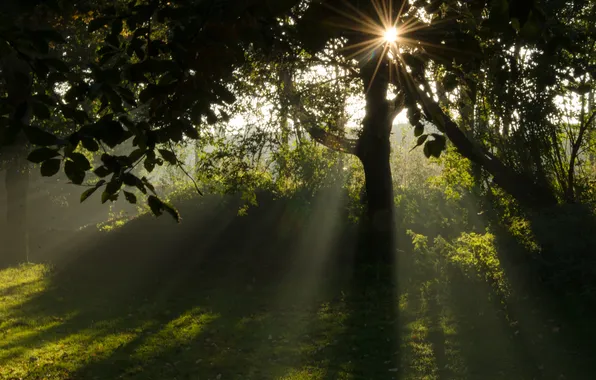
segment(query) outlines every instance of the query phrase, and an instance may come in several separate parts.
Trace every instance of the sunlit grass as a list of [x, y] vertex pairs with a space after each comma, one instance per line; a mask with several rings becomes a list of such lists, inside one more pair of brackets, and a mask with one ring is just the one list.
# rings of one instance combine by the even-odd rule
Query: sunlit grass
[[162, 329], [145, 340], [135, 351], [133, 358], [141, 360], [148, 360], [154, 356], [158, 356], [164, 351], [170, 350], [174, 346], [181, 346], [190, 344], [203, 331], [207, 325], [219, 317], [217, 314], [203, 312], [197, 307], [183, 313], [183, 314], [167, 323]]
[[11, 310], [16, 309], [36, 295], [42, 293], [48, 286], [47, 277], [51, 270], [50, 266], [41, 264], [24, 264], [17, 267], [0, 270], [0, 331], [15, 323]]

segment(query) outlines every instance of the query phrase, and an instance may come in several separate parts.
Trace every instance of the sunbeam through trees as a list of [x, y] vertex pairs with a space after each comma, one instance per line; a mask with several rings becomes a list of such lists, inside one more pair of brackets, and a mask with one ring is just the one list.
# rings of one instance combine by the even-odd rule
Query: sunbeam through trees
[[586, 0], [66, 0], [0, 1], [0, 378], [13, 379], [525, 379], [593, 379], [596, 330], [591, 317], [596, 299], [596, 105], [596, 3]]

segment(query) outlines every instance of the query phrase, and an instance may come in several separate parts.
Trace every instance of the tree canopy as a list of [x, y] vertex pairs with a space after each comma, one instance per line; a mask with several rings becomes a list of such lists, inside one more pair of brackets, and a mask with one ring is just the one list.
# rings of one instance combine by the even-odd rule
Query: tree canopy
[[[320, 1], [221, 0], [32, 2], [9, 1], [2, 4], [3, 25], [0, 31], [3, 89], [0, 100], [2, 112], [0, 146], [22, 145], [21, 133], [32, 147], [27, 159], [40, 165], [41, 175], [52, 176], [62, 170], [72, 183], [86, 186], [81, 202], [100, 189], [102, 202], [116, 199], [121, 192], [130, 203], [138, 200], [132, 189], [147, 196], [147, 202], [156, 215], [166, 212], [178, 218], [176, 210], [158, 197], [151, 181], [137, 173], [142, 166], [149, 173], [162, 164], [184, 166], [174, 146], [196, 140], [202, 150], [214, 143], [212, 129], [226, 124], [258, 94], [272, 104], [269, 132], [265, 133], [262, 122], [244, 142], [252, 144], [251, 152], [287, 152], [288, 142], [312, 141], [358, 157], [364, 165], [371, 218], [390, 204], [389, 139], [393, 118], [405, 109], [417, 140], [427, 157], [439, 157], [449, 144], [476, 166], [487, 187], [495, 184], [523, 205], [533, 208], [580, 200], [589, 181], [594, 119], [594, 4], [588, 1], [509, 1], [505, 0], [437, 1], [332, 0]], [[363, 119], [347, 122], [354, 112], [346, 105], [350, 97], [362, 99]], [[220, 162], [248, 154], [246, 146], [216, 157]], [[396, 36], [389, 41], [383, 36], [394, 27]], [[276, 170], [287, 173], [281, 157]]]

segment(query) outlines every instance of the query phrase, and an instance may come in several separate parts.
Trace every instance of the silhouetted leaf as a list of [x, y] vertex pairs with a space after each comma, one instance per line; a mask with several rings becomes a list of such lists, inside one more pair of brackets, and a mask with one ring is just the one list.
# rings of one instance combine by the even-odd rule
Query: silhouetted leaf
[[151, 194], [148, 198], [148, 204], [151, 210], [155, 216], [161, 216], [163, 213], [163, 203], [156, 196], [152, 195]]
[[132, 193], [125, 191], [123, 191], [124, 194], [127, 201], [132, 204], [136, 204], [137, 203], [137, 199], [135, 195]]
[[164, 211], [171, 215], [176, 221], [178, 223], [180, 223], [180, 217], [179, 213], [174, 207], [167, 203], [163, 202], [162, 201]]
[[155, 166], [155, 158], [147, 156], [145, 159], [144, 164], [145, 169], [149, 172], [151, 172], [154, 170]]
[[77, 164], [72, 161], [68, 160], [66, 160], [64, 170], [67, 177], [75, 184], [80, 185], [84, 181], [85, 175], [85, 171], [81, 169], [77, 166]]
[[31, 102], [32, 109], [35, 116], [37, 118], [41, 120], [46, 120], [50, 118], [51, 114], [49, 109], [44, 103], [36, 102]]
[[89, 32], [93, 32], [103, 27], [109, 23], [109, 19], [104, 17], [100, 17], [91, 21], [88, 26], [88, 30]]
[[113, 172], [113, 171], [108, 168], [105, 166], [100, 166], [94, 170], [94, 172], [97, 176], [101, 178], [105, 177]]
[[417, 124], [414, 129], [414, 133], [415, 137], [420, 137], [424, 132], [424, 126], [421, 124]]
[[84, 171], [87, 170], [91, 169], [91, 165], [86, 157], [81, 153], [76, 152], [68, 155], [68, 159], [69, 158], [76, 164], [79, 169]]
[[43, 59], [43, 63], [59, 72], [66, 73], [70, 71], [69, 68], [65, 62], [59, 59], [55, 58], [45, 58], [47, 59]]
[[45, 177], [50, 177], [56, 174], [57, 174], [60, 169], [61, 160], [59, 159], [51, 159], [44, 161], [41, 165], [41, 175]]
[[80, 200], [81, 204], [83, 202], [96, 191], [98, 190], [98, 188], [102, 186], [105, 182], [104, 180], [100, 180], [94, 187], [88, 189], [84, 192], [81, 195]]
[[158, 149], [159, 152], [164, 159], [171, 164], [174, 165], [177, 163], [177, 159], [175, 154], [173, 152], [166, 149]]
[[27, 160], [34, 163], [41, 163], [52, 158], [59, 156], [59, 154], [58, 150], [57, 150], [44, 147], [40, 148], [33, 151], [28, 155]]
[[33, 126], [25, 126], [23, 129], [30, 143], [41, 146], [45, 146], [56, 145], [59, 140], [52, 134], [42, 130], [40, 128]]
[[93, 138], [89, 137], [84, 137], [80, 140], [84, 148], [91, 152], [97, 152], [100, 148], [98, 143]]

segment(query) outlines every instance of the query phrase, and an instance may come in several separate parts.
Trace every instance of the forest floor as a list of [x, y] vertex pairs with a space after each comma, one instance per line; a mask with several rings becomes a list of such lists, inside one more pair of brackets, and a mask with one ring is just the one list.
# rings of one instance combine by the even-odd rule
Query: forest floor
[[69, 237], [51, 259], [53, 264], [28, 264], [0, 271], [0, 379], [439, 379], [594, 379], [593, 352], [584, 343], [593, 341], [588, 332], [578, 341], [578, 324], [562, 319], [538, 298], [498, 294], [493, 288], [439, 262], [421, 267], [404, 256], [402, 270], [354, 264], [354, 233], [333, 222], [338, 216], [321, 209], [301, 218], [299, 208], [284, 206], [238, 218], [215, 205], [187, 217], [180, 226], [173, 226], [170, 220], [143, 217], [113, 231]]

